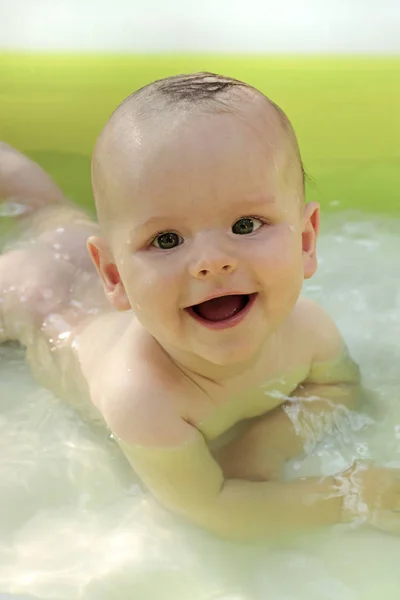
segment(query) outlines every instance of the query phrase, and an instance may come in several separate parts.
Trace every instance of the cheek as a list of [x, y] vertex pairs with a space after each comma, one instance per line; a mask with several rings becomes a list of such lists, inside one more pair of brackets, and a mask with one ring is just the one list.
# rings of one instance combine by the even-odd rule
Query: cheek
[[289, 280], [294, 282], [298, 279], [303, 279], [301, 239], [290, 231], [283, 231], [276, 234], [259, 247], [252, 257], [257, 263], [258, 272], [267, 285], [272, 286], [281, 282], [286, 284]]
[[130, 268], [126, 269], [126, 273], [121, 273], [125, 283], [126, 291], [130, 301], [133, 310], [138, 314], [158, 314], [165, 313], [172, 303], [176, 304], [175, 300], [177, 296], [178, 289], [176, 269], [160, 261], [156, 264], [151, 261], [139, 260], [131, 262]]

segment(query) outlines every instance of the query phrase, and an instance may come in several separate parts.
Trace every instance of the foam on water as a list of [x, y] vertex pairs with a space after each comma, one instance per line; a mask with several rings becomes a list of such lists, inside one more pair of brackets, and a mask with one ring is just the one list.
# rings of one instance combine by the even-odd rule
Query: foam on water
[[[340, 527], [298, 540], [280, 548], [269, 548], [265, 545], [245, 545], [223, 542], [180, 522], [144, 493], [126, 463], [105, 432], [83, 422], [73, 411], [35, 384], [23, 362], [23, 352], [15, 347], [2, 347], [0, 356], [0, 598], [55, 600], [129, 600], [265, 600], [398, 600], [400, 589], [400, 538], [369, 530], [344, 530]], [[330, 220], [320, 241], [320, 270], [306, 287], [307, 293], [327, 308], [337, 321], [363, 371], [365, 382], [375, 393], [374, 404], [369, 413], [354, 419], [353, 426], [338, 439], [328, 440], [302, 462], [296, 461], [288, 468], [288, 475], [329, 473], [345, 466], [356, 456], [370, 456], [381, 462], [400, 465], [400, 248], [400, 221], [366, 220], [355, 216], [343, 215]]]

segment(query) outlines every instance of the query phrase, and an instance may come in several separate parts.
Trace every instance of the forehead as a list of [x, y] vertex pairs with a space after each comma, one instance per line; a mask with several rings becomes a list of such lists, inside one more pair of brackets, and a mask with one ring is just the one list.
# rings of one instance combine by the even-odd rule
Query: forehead
[[278, 111], [261, 96], [238, 103], [234, 110], [206, 111], [202, 110], [180, 111], [172, 110], [151, 118], [122, 123], [123, 128], [117, 127], [115, 133], [110, 167], [113, 172], [113, 203], [117, 209], [142, 214], [165, 209], [166, 203], [180, 210], [188, 209], [192, 203], [197, 207], [209, 201], [228, 202], [240, 198], [250, 198], [278, 194], [285, 182], [284, 167], [287, 161], [288, 135], [283, 126]]

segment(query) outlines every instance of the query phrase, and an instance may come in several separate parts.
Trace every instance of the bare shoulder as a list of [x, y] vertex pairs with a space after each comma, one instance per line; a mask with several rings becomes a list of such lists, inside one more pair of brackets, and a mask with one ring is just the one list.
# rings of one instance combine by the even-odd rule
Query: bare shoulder
[[299, 335], [303, 338], [303, 342], [309, 346], [312, 354], [313, 360], [319, 362], [330, 360], [342, 350], [344, 344], [343, 337], [333, 319], [323, 308], [314, 301], [301, 296], [296, 306], [293, 316], [295, 323], [295, 329]]
[[193, 434], [193, 429], [186, 420], [186, 406], [187, 398], [196, 391], [191, 388], [191, 382], [186, 379], [165, 353], [153, 339], [139, 331], [137, 336], [123, 336], [111, 346], [96, 372], [91, 387], [92, 401], [100, 411], [106, 424], [115, 435], [128, 444], [153, 447], [179, 446], [189, 441]]
[[359, 382], [359, 368], [350, 354], [343, 336], [331, 316], [320, 306], [316, 302], [302, 297], [299, 301], [294, 312], [295, 329], [302, 342], [304, 347], [308, 349], [311, 359], [308, 380], [314, 382], [327, 383], [335, 381]]

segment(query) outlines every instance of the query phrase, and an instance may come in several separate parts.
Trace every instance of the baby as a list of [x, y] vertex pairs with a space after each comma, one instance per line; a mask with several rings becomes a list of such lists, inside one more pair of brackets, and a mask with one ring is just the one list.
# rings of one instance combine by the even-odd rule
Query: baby
[[116, 109], [100, 135], [93, 154], [92, 180], [99, 225], [65, 199], [53, 181], [36, 164], [4, 144], [0, 146], [0, 194], [4, 211], [17, 215], [18, 233], [0, 256], [0, 341], [17, 340], [26, 347], [28, 362], [39, 381], [95, 418], [102, 418], [147, 489], [166, 507], [216, 534], [237, 539], [269, 538], [356, 519], [393, 532], [400, 531], [400, 471], [358, 463], [336, 476], [283, 482], [283, 464], [333, 431], [360, 397], [359, 373], [334, 323], [320, 307], [300, 296], [303, 280], [312, 277], [317, 268], [316, 245], [319, 227], [319, 207], [315, 202], [305, 204], [303, 170], [295, 134], [285, 114], [259, 91], [241, 81], [205, 73], [172, 77], [152, 83], [131, 95]]

